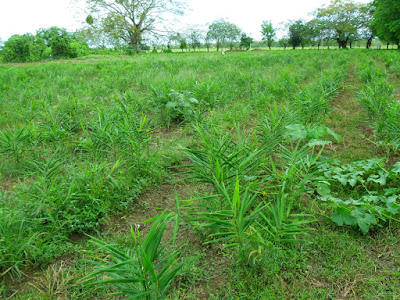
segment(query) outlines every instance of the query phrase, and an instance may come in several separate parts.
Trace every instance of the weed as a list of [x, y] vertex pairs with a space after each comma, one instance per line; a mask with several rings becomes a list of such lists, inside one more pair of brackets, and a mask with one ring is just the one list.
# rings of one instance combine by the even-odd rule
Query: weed
[[182, 266], [177, 261], [178, 251], [174, 251], [168, 254], [163, 253], [165, 246], [161, 246], [161, 239], [168, 224], [168, 219], [159, 216], [155, 221], [149, 232], [143, 241], [141, 235], [138, 229], [131, 228], [133, 248], [125, 253], [119, 250], [116, 246], [108, 244], [98, 239], [92, 238], [93, 241], [104, 250], [108, 252], [111, 257], [111, 262], [107, 259], [99, 263], [100, 270], [87, 276], [88, 279], [97, 277], [97, 275], [104, 274], [102, 278], [89, 285], [100, 285], [105, 286], [110, 284], [116, 287], [119, 291], [112, 294], [119, 295], [129, 295], [136, 298], [153, 299], [164, 299], [172, 280], [179, 272]]

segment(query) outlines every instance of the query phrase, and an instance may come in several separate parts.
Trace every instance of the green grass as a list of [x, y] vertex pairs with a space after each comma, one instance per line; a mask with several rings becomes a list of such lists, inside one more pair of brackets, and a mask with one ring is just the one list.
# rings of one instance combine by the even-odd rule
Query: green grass
[[[0, 197], [0, 250], [6, 254], [0, 257], [0, 289], [4, 297], [16, 294], [18, 299], [67, 297], [72, 299], [107, 298], [114, 292], [131, 290], [117, 282], [120, 274], [107, 284], [100, 283], [112, 272], [113, 266], [104, 249], [90, 243], [87, 234], [96, 236], [98, 243], [118, 254], [124, 253], [124, 268], [134, 268], [133, 261], [145, 261], [139, 242], [131, 239], [130, 226], [137, 227], [148, 248], [157, 249], [145, 237], [151, 230], [151, 224], [140, 222], [166, 212], [176, 223], [165, 226], [160, 244], [166, 246], [166, 253], [180, 252], [176, 258], [181, 267], [165, 286], [169, 286], [167, 297], [171, 299], [283, 299], [392, 298], [399, 294], [400, 250], [398, 213], [363, 234], [356, 226], [339, 226], [332, 218], [337, 206], [321, 200], [319, 194], [327, 183], [332, 184], [332, 193], [338, 187], [318, 172], [319, 166], [328, 159], [337, 158], [344, 164], [364, 159], [382, 158], [387, 170], [398, 161], [398, 154], [386, 144], [396, 142], [398, 131], [384, 129], [396, 126], [394, 110], [367, 110], [361, 92], [372, 82], [399, 87], [399, 76], [385, 77], [385, 73], [396, 74], [395, 62], [400, 55], [393, 51], [353, 50], [346, 51], [300, 51], [231, 52], [223, 57], [220, 53], [144, 54], [130, 57], [108, 56], [92, 56], [79, 60], [32, 65], [0, 65], [0, 177], [2, 191]], [[88, 286], [83, 277], [94, 272], [103, 274], [96, 286]], [[157, 285], [148, 275], [161, 271], [147, 263], [144, 282]], [[100, 271], [91, 262], [105, 259], [108, 265], [107, 272]], [[342, 187], [339, 194], [344, 199], [355, 194], [351, 187]], [[384, 107], [378, 100], [394, 96], [379, 94], [373, 107]], [[176, 243], [164, 244], [175, 235]], [[162, 262], [166, 255], [157, 252]], [[343, 138], [330, 134], [332, 130]], [[375, 186], [370, 191], [381, 191]]]

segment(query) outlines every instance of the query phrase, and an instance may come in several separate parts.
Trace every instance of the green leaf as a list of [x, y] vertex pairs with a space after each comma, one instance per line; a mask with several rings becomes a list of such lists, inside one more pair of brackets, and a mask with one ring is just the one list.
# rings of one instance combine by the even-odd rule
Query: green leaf
[[349, 182], [350, 186], [354, 187], [355, 186], [357, 182], [357, 178], [353, 177], [349, 179], [348, 180], [348, 184]]
[[325, 183], [322, 182], [317, 184], [317, 190], [318, 194], [322, 196], [326, 196], [330, 194], [331, 192], [330, 185], [326, 183]]
[[344, 187], [347, 184], [348, 180], [347, 176], [345, 175], [335, 175], [331, 177], [335, 179], [337, 179]]
[[313, 139], [307, 144], [309, 147], [320, 146], [324, 146], [333, 142], [329, 141], [326, 141], [318, 139]]
[[290, 141], [294, 141], [298, 139], [302, 139], [306, 138], [307, 134], [307, 131], [304, 125], [300, 124], [291, 124], [285, 127], [285, 129], [284, 134], [283, 132], [284, 137], [288, 137]]
[[367, 182], [372, 182], [370, 181], [377, 183], [378, 183], [383, 186], [384, 185], [386, 184], [386, 179], [387, 175], [384, 174], [380, 176], [378, 175], [372, 175], [368, 177]]
[[332, 220], [340, 226], [341, 226], [344, 224], [349, 225], [353, 225], [357, 224], [357, 222], [356, 218], [352, 215], [352, 211], [347, 207], [343, 206], [339, 206], [336, 210], [334, 214], [332, 216]]
[[393, 167], [391, 171], [395, 173], [400, 173], [400, 161], [397, 162], [397, 163], [393, 165]]
[[244, 175], [243, 179], [246, 181], [255, 181], [257, 178], [257, 176], [248, 176]]
[[312, 140], [312, 139], [316, 139], [320, 140], [324, 135], [325, 134], [325, 130], [324, 127], [318, 126], [316, 126], [308, 131], [307, 135], [307, 139]]
[[177, 107], [178, 103], [174, 101], [171, 101], [167, 103], [166, 106], [166, 107], [170, 109], [175, 109], [173, 108]]
[[341, 135], [340, 135], [336, 133], [332, 130], [330, 128], [326, 128], [326, 133], [330, 135], [335, 138], [336, 141], [339, 142], [340, 142], [342, 138]]
[[368, 233], [369, 229], [370, 229], [371, 225], [376, 225], [377, 223], [376, 218], [372, 215], [370, 214], [357, 209], [352, 212], [352, 214], [355, 218], [359, 227], [363, 233], [364, 234]]

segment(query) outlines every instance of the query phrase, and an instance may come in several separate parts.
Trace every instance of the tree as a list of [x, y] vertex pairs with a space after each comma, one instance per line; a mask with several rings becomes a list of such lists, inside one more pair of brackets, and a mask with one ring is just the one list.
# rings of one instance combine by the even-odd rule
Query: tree
[[210, 25], [208, 29], [207, 36], [209, 41], [215, 41], [216, 45], [216, 51], [219, 51], [219, 48], [224, 45], [226, 38], [227, 38], [226, 21], [222, 19], [215, 21]]
[[376, 37], [376, 30], [372, 23], [373, 21], [373, 16], [375, 12], [375, 7], [372, 3], [368, 3], [370, 4], [365, 5], [362, 9], [365, 16], [362, 21], [362, 25], [359, 31], [359, 35], [361, 39], [366, 39], [366, 47], [367, 49], [371, 47], [373, 38]]
[[207, 34], [207, 39], [210, 41], [215, 41], [218, 52], [221, 46], [223, 47], [226, 41], [229, 41], [231, 49], [233, 48], [233, 43], [239, 39], [241, 31], [237, 26], [222, 19], [215, 21], [209, 26]]
[[183, 50], [187, 48], [187, 44], [186, 39], [182, 37], [180, 41], [180, 45], [179, 46], [183, 53]]
[[174, 33], [171, 32], [168, 36], [168, 39], [167, 48], [169, 48], [169, 45], [172, 43], [179, 46], [181, 42], [184, 38], [181, 33], [178, 32]]
[[212, 38], [210, 36], [209, 32], [207, 32], [204, 39], [204, 43], [207, 49], [207, 52], [209, 52], [209, 49], [211, 44]]
[[288, 43], [294, 48], [292, 49], [297, 49], [295, 48], [301, 44], [304, 49], [305, 41], [305, 37], [304, 36], [306, 28], [303, 20], [298, 20], [293, 22], [293, 21], [289, 23], [289, 34]]
[[262, 25], [261, 26], [261, 33], [263, 37], [261, 38], [265, 41], [267, 41], [267, 45], [270, 50], [276, 34], [276, 32], [272, 25], [271, 21], [263, 21]]
[[105, 33], [109, 34], [115, 39], [120, 40], [132, 48], [138, 53], [140, 49], [140, 45], [145, 34], [164, 34], [168, 32], [164, 20], [167, 15], [178, 15], [183, 14], [183, 2], [179, 0], [85, 0], [90, 10], [91, 21], [96, 22], [96, 18], [99, 25]]
[[227, 25], [227, 29], [228, 35], [227, 33], [227, 38], [229, 42], [230, 50], [232, 50], [235, 42], [238, 42], [239, 38], [240, 39], [242, 31], [236, 25], [232, 23], [228, 23]]
[[82, 28], [77, 31], [80, 36], [80, 40], [84, 40], [91, 47], [104, 49], [111, 46], [118, 47], [120, 42], [111, 35], [104, 30], [99, 23], [98, 20], [94, 20], [92, 16], [88, 16], [86, 21], [89, 26]]
[[329, 26], [326, 21], [318, 19], [313, 19], [307, 23], [309, 28], [310, 38], [311, 42], [317, 43], [318, 49], [322, 46], [328, 46], [328, 50], [329, 49], [331, 40], [333, 39], [335, 34], [333, 29], [329, 27]]
[[253, 37], [252, 39], [249, 35], [248, 37], [244, 32], [241, 36], [240, 43], [240, 48], [246, 48], [244, 49], [249, 50], [251, 46], [251, 45], [253, 42]]
[[196, 47], [197, 48], [200, 48], [201, 42], [203, 39], [203, 31], [194, 27], [192, 27], [188, 29], [186, 35], [189, 42], [189, 43], [195, 52]]
[[332, 0], [329, 5], [318, 9], [314, 12], [315, 17], [319, 20], [321, 24], [332, 30], [334, 34], [333, 38], [335, 38], [340, 48], [347, 48], [349, 40], [356, 35], [358, 30], [363, 26], [363, 19], [365, 17], [363, 8], [364, 4], [356, 3], [351, 0]]
[[376, 9], [373, 15], [374, 19], [372, 23], [372, 28], [376, 30], [377, 36], [382, 40], [389, 42], [393, 42], [397, 44], [400, 49], [400, 2], [395, 0], [374, 0], [373, 4], [376, 8]]
[[285, 37], [281, 38], [278, 42], [281, 46], [283, 46], [285, 50], [286, 50], [286, 49], [289, 44], [289, 38]]

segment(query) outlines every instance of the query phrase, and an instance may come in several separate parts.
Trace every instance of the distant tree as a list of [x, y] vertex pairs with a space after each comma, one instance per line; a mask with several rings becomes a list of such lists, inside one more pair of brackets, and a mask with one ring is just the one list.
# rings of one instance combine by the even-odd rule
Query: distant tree
[[203, 31], [194, 27], [192, 27], [188, 29], [186, 35], [190, 45], [193, 50], [195, 51], [196, 48], [200, 48], [201, 42], [203, 39]]
[[306, 23], [307, 33], [307, 37], [308, 41], [313, 47], [316, 46], [320, 47], [321, 35], [318, 29], [318, 24], [312, 20]]
[[346, 48], [350, 40], [356, 36], [357, 32], [363, 25], [363, 19], [365, 16], [364, 4], [356, 3], [351, 0], [332, 0], [328, 6], [321, 7], [314, 12], [315, 17], [320, 21], [320, 24], [324, 24], [328, 28], [332, 30], [334, 34], [333, 38], [337, 41], [339, 48]]
[[[220, 47], [223, 47], [226, 41], [230, 41], [232, 47], [233, 42], [237, 37], [237, 26], [228, 22], [223, 19], [222, 19], [215, 21], [209, 26], [207, 34], [209, 41], [214, 41], [216, 44], [216, 51], [219, 51]], [[239, 30], [239, 38], [240, 36], [240, 28]]]
[[249, 50], [251, 46], [251, 45], [253, 42], [253, 37], [252, 39], [249, 35], [248, 37], [244, 32], [241, 36], [240, 43], [240, 47], [241, 49], [244, 48], [247, 50]]
[[180, 45], [179, 46], [183, 53], [183, 50], [187, 48], [187, 44], [186, 39], [182, 37], [180, 41]]
[[214, 41], [216, 44], [216, 51], [219, 51], [219, 48], [223, 46], [227, 38], [227, 34], [226, 21], [222, 19], [215, 21], [210, 25], [209, 26], [208, 30], [207, 35], [209, 41]]
[[242, 31], [241, 30], [239, 27], [232, 23], [228, 23], [227, 26], [227, 38], [229, 42], [230, 50], [232, 50], [234, 45], [234, 43], [238, 42], [240, 39]]
[[104, 32], [112, 36], [113, 39], [117, 39], [128, 45], [138, 52], [144, 35], [148, 33], [158, 34], [167, 32], [165, 19], [166, 15], [179, 15], [183, 13], [183, 3], [178, 0], [85, 0], [89, 8], [91, 17], [93, 21], [97, 18], [98, 27]]
[[276, 32], [272, 25], [271, 21], [263, 21], [261, 28], [262, 40], [266, 41], [267, 43], [268, 48], [271, 50], [272, 43], [273, 43]]
[[168, 45], [172, 44], [177, 45], [179, 46], [181, 42], [184, 38], [182, 34], [178, 32], [172, 32], [168, 35], [167, 40], [168, 38], [167, 48], [171, 47]]
[[207, 50], [208, 53], [209, 51], [209, 49], [211, 45], [212, 38], [210, 36], [209, 32], [207, 32], [204, 39], [204, 44]]
[[310, 22], [303, 22], [303, 25], [301, 29], [301, 39], [300, 44], [303, 50], [306, 47], [304, 46], [310, 45], [314, 46], [315, 44], [315, 38], [316, 32], [314, 31], [315, 29], [312, 23]]
[[302, 45], [303, 49], [304, 48], [305, 42], [305, 36], [306, 26], [303, 20], [299, 20], [295, 21], [291, 21], [288, 25], [289, 29], [289, 33], [288, 42], [292, 47], [294, 49], [299, 46]]
[[285, 51], [286, 49], [289, 44], [289, 39], [288, 37], [285, 37], [281, 38], [278, 42], [283, 48], [284, 46]]
[[376, 9], [372, 2], [370, 3], [361, 8], [365, 17], [362, 20], [362, 25], [360, 29], [359, 30], [359, 35], [360, 39], [365, 39], [366, 41], [366, 49], [370, 48], [372, 44], [372, 40], [376, 37], [376, 30], [374, 25], [373, 24], [375, 9]]
[[308, 22], [307, 24], [310, 36], [309, 36], [311, 43], [317, 43], [318, 49], [322, 46], [330, 46], [330, 42], [334, 37], [335, 33], [333, 29], [328, 26], [324, 20], [320, 20], [315, 18]]
[[377, 36], [382, 40], [389, 42], [392, 42], [398, 45], [398, 48], [400, 48], [400, 1], [396, 0], [374, 0], [373, 5], [377, 8], [373, 14], [374, 19], [372, 23], [372, 27], [376, 32]]

